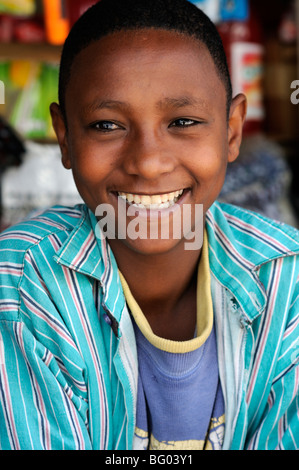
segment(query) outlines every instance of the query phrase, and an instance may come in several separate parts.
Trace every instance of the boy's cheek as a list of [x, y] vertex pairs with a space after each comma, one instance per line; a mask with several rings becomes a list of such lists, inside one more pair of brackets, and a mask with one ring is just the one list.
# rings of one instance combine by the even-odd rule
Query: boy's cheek
[[194, 175], [197, 175], [203, 180], [211, 181], [213, 179], [217, 179], [222, 172], [225, 171], [227, 163], [227, 155], [228, 151], [227, 147], [223, 146], [217, 148], [209, 146], [205, 146], [207, 147], [202, 148], [193, 159], [193, 171]]

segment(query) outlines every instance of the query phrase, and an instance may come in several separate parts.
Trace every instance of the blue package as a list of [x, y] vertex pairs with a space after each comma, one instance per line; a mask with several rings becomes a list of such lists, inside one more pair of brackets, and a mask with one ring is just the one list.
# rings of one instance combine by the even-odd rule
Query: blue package
[[220, 0], [220, 17], [221, 21], [237, 21], [235, 20], [243, 21], [247, 20], [249, 15], [249, 7], [248, 0]]
[[218, 22], [220, 18], [219, 12], [220, 10], [220, 0], [188, 0], [191, 1], [189, 2], [194, 4], [199, 8], [214, 22]]

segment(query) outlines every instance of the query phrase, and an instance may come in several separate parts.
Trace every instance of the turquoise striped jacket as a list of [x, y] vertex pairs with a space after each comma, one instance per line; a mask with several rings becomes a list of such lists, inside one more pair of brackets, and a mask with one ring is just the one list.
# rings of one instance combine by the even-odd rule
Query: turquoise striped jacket
[[[56, 207], [35, 218], [17, 225], [0, 235], [0, 449], [132, 449], [134, 445], [135, 414], [138, 373], [136, 346], [132, 325], [121, 286], [115, 259], [107, 242], [96, 238], [96, 218], [85, 206], [81, 205], [74, 208]], [[208, 235], [212, 293], [217, 339], [219, 368], [225, 403], [226, 422], [223, 449], [299, 449], [299, 291], [298, 287], [299, 265], [299, 234], [295, 229], [273, 222], [258, 215], [232, 206], [215, 203], [207, 214], [206, 226]]]

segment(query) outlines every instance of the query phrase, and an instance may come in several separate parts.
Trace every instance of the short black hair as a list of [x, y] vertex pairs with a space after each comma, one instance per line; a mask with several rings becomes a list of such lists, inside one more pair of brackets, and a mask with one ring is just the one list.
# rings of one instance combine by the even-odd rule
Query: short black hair
[[64, 119], [66, 120], [65, 97], [67, 85], [70, 78], [73, 63], [76, 56], [93, 42], [117, 31], [146, 29], [151, 28], [177, 32], [196, 39], [205, 44], [209, 51], [215, 64], [217, 72], [224, 85], [227, 96], [227, 111], [229, 112], [232, 99], [232, 86], [225, 53], [221, 38], [216, 27], [212, 22], [198, 7], [186, 0], [101, 0], [85, 12], [73, 26], [64, 44], [61, 58], [59, 80], [59, 102]]

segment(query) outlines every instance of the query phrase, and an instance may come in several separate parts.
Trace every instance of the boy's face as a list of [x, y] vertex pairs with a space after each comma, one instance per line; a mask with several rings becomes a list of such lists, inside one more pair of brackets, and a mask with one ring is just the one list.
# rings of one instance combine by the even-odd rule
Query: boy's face
[[[245, 100], [240, 96], [233, 101], [229, 124], [227, 120], [225, 88], [217, 73], [212, 59], [206, 47], [197, 41], [177, 33], [161, 30], [143, 30], [135, 32], [118, 32], [103, 38], [89, 46], [76, 57], [66, 95], [67, 132], [56, 104], [51, 107], [53, 122], [61, 148], [64, 166], [72, 169], [75, 181], [82, 198], [94, 213], [100, 204], [111, 204], [117, 214], [118, 196], [121, 192], [129, 199], [147, 204], [163, 201], [174, 199], [180, 190], [178, 204], [190, 204], [193, 210], [196, 204], [202, 204], [204, 215], [216, 199], [224, 183], [227, 163], [237, 158], [241, 137], [241, 131], [245, 110]], [[135, 241], [128, 240], [120, 241], [135, 250], [147, 253], [172, 249], [180, 240]], [[165, 213], [170, 210], [166, 208], [160, 210], [160, 217]]]

